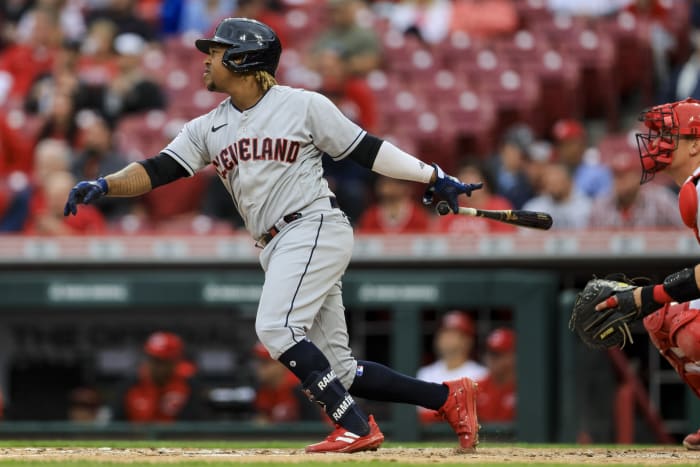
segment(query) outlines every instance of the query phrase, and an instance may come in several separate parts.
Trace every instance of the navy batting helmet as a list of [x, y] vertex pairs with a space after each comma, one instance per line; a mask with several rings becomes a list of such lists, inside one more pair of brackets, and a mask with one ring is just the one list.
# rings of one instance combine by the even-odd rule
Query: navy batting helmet
[[229, 46], [223, 55], [222, 62], [227, 68], [235, 72], [245, 72], [263, 70], [274, 76], [282, 50], [280, 41], [275, 32], [268, 26], [256, 20], [244, 18], [226, 18], [220, 22], [215, 31], [213, 39], [196, 39], [195, 44], [198, 50], [208, 54], [212, 45]]

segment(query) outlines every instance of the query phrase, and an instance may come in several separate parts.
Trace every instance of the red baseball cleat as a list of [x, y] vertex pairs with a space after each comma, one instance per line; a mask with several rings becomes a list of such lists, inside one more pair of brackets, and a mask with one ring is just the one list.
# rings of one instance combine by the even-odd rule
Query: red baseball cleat
[[438, 411], [449, 424], [457, 434], [460, 445], [463, 449], [473, 450], [478, 443], [478, 432], [479, 428], [477, 417], [476, 403], [477, 389], [477, 383], [466, 377], [461, 379], [442, 383], [448, 387], [449, 393], [447, 400]]
[[336, 424], [336, 429], [323, 441], [306, 447], [305, 451], [311, 453], [337, 452], [338, 453], [351, 453], [360, 451], [377, 450], [384, 440], [384, 436], [381, 432], [372, 415], [370, 415], [368, 419], [370, 430], [369, 434], [362, 436], [350, 432]]
[[692, 450], [700, 450], [700, 429], [696, 432], [688, 435], [683, 439], [683, 444], [687, 449]]

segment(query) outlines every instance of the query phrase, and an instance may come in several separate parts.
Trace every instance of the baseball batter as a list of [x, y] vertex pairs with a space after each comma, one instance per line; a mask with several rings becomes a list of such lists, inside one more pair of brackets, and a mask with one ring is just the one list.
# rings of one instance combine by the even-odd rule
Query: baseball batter
[[75, 214], [79, 203], [87, 204], [103, 196], [136, 196], [194, 173], [212, 164], [258, 246], [262, 248], [259, 260], [266, 275], [256, 318], [256, 333], [272, 357], [280, 361], [298, 377], [310, 399], [320, 404], [337, 427], [324, 441], [307, 447], [308, 452], [352, 452], [377, 449], [385, 438], [371, 415], [367, 416], [354, 401], [353, 396], [376, 400], [410, 403], [438, 411], [456, 431], [461, 448], [472, 449], [479, 439], [475, 400], [476, 385], [468, 378], [438, 384], [420, 381], [373, 362], [357, 361], [350, 350], [341, 291], [341, 279], [349, 263], [353, 246], [353, 230], [344, 213], [334, 206], [334, 195], [323, 178], [322, 155], [337, 161], [347, 157], [379, 174], [428, 184], [424, 201], [430, 203], [434, 194], [448, 201], [453, 212], [458, 210], [457, 197], [479, 188], [481, 184], [465, 184], [443, 172], [436, 164], [429, 166], [391, 144], [368, 133], [346, 118], [328, 99], [317, 93], [278, 85], [274, 77], [282, 49], [274, 30], [259, 22], [242, 18], [227, 18], [218, 25], [213, 38], [196, 40], [196, 47], [205, 54], [203, 79], [208, 90], [229, 95], [209, 113], [187, 123], [178, 135], [156, 156], [130, 165], [114, 174], [77, 184], [69, 195], [64, 214]]
[[[695, 393], [700, 396], [700, 264], [669, 275], [661, 284], [644, 286], [617, 293], [598, 304], [595, 309], [598, 313], [604, 310], [617, 311], [617, 322], [624, 322], [644, 317], [643, 323], [653, 343]], [[643, 112], [641, 119], [648, 131], [637, 135], [637, 139], [643, 168], [642, 183], [649, 181], [659, 170], [668, 173], [680, 187], [679, 206], [684, 223], [694, 231], [696, 239], [700, 242], [699, 228], [700, 168], [700, 101], [689, 98], [681, 101], [656, 106]], [[700, 430], [685, 437], [683, 443], [688, 449], [700, 450]]]

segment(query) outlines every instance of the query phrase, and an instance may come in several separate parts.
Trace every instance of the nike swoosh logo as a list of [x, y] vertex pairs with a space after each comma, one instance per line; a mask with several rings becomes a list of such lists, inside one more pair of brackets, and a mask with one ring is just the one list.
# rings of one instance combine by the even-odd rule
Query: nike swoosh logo
[[211, 131], [214, 132], [218, 131], [218, 130], [227, 125], [227, 123], [225, 123], [219, 126], [212, 126]]

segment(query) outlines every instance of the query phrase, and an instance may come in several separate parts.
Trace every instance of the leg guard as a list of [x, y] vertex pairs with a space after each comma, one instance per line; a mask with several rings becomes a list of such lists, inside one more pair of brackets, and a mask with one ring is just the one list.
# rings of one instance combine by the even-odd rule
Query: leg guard
[[653, 343], [695, 393], [700, 398], [700, 310], [697, 301], [687, 303], [667, 305], [648, 316], [643, 321]]
[[333, 370], [329, 367], [320, 372], [312, 372], [309, 377], [302, 385], [309, 399], [320, 404], [333, 422], [359, 435], [363, 436], [369, 433], [369, 426], [366, 418], [352, 397], [345, 389]]

